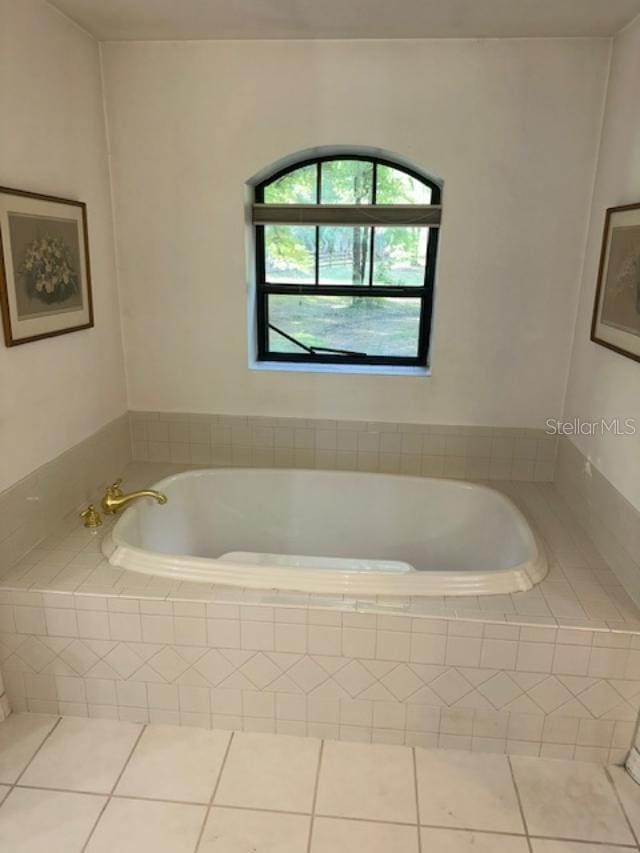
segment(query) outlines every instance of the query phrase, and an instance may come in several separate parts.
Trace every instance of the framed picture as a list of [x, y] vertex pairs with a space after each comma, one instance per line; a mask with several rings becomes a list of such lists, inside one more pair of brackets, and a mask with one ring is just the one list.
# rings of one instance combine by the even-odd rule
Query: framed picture
[[5, 341], [8, 347], [87, 328], [94, 326], [90, 274], [86, 212], [86, 204], [77, 201], [0, 187], [0, 299]]
[[597, 288], [592, 321], [591, 340], [632, 359], [640, 362], [640, 204], [608, 208], [606, 215]]

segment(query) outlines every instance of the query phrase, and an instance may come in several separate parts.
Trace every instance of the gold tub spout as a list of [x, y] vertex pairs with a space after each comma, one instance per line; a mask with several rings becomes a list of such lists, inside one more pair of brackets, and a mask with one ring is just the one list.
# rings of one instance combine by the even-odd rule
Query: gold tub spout
[[163, 494], [154, 490], [144, 490], [136, 491], [126, 494], [122, 492], [121, 488], [122, 480], [118, 479], [112, 485], [107, 488], [104, 496], [101, 502], [101, 509], [107, 514], [115, 514], [122, 508], [138, 498], [149, 497], [155, 499], [158, 503], [162, 505], [167, 503], [167, 497]]

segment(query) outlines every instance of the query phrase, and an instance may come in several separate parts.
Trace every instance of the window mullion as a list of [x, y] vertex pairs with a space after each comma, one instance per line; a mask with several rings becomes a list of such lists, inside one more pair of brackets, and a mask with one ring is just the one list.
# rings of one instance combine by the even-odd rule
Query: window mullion
[[371, 288], [360, 285], [308, 284], [265, 284], [259, 285], [259, 291], [275, 295], [309, 296], [313, 295], [328, 296], [360, 296], [364, 298], [377, 298], [381, 297], [402, 298], [423, 298], [427, 292], [427, 288], [411, 285], [375, 285]]
[[[315, 286], [319, 285], [320, 272], [319, 251], [320, 228], [316, 225], [315, 232]], [[316, 201], [317, 205], [321, 205], [322, 179], [322, 166], [320, 161], [318, 161], [317, 166], [316, 195]]]
[[[369, 253], [370, 253], [369, 270], [369, 287], [373, 286], [374, 251], [375, 237], [375, 226], [371, 226]], [[377, 200], [377, 162], [374, 161], [372, 179], [373, 183], [372, 190], [372, 204], [375, 205]]]

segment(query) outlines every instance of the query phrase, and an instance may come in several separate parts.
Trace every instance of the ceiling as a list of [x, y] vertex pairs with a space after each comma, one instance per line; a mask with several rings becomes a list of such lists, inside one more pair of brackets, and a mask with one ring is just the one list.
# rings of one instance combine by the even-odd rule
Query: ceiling
[[432, 38], [502, 37], [609, 36], [616, 33], [640, 13], [640, 0], [51, 0], [52, 4], [100, 40], [287, 39]]

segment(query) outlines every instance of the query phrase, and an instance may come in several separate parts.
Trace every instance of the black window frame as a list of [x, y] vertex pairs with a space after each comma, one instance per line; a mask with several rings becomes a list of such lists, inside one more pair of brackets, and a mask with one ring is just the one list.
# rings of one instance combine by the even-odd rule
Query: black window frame
[[[264, 225], [255, 224], [255, 252], [257, 361], [262, 362], [337, 365], [371, 365], [428, 367], [432, 326], [434, 292], [439, 234], [439, 227], [430, 227], [427, 243], [424, 285], [373, 285], [373, 264], [376, 226], [372, 226], [369, 253], [369, 285], [317, 284], [319, 243], [317, 235], [320, 226], [316, 226], [316, 244], [315, 283], [285, 283], [271, 284], [267, 282]], [[402, 298], [411, 297], [420, 299], [420, 311], [417, 353], [416, 357], [363, 355], [358, 353], [306, 352], [281, 353], [270, 351], [268, 346], [270, 326], [268, 308], [268, 295], [356, 296], [364, 298], [381, 297]], [[263, 205], [265, 189], [283, 176], [315, 164], [318, 170], [315, 204], [321, 205], [321, 164], [338, 160], [361, 161], [373, 163], [372, 205], [376, 203], [377, 168], [382, 165], [404, 173], [431, 189], [431, 205], [441, 205], [442, 191], [439, 184], [404, 165], [389, 159], [361, 154], [346, 153], [321, 156], [298, 161], [271, 174], [254, 187], [254, 203]]]

